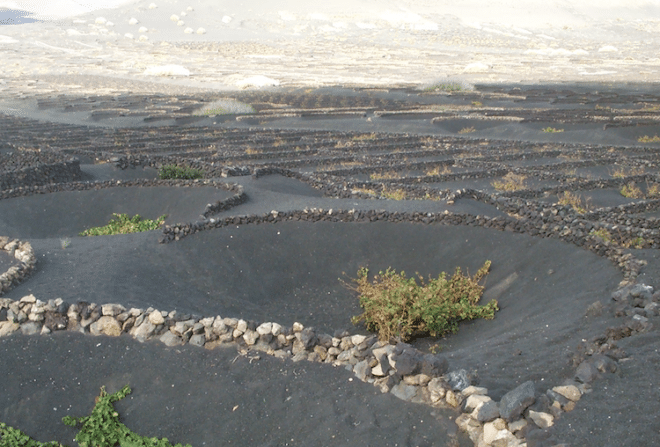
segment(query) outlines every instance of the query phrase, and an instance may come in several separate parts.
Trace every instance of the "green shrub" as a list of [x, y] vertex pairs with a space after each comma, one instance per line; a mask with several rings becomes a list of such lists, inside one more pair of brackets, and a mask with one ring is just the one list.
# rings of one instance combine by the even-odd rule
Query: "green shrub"
[[[119, 421], [119, 414], [115, 411], [113, 403], [122, 399], [131, 392], [130, 386], [126, 386], [110, 396], [105, 390], [105, 386], [101, 388], [100, 394], [96, 399], [96, 403], [90, 415], [86, 417], [75, 418], [68, 416], [63, 418], [64, 424], [74, 427], [81, 425], [80, 430], [74, 439], [80, 447], [190, 447], [190, 445], [177, 444], [173, 446], [167, 438], [145, 437], [139, 436]], [[56, 442], [41, 443], [32, 439], [27, 435], [18, 430], [0, 423], [0, 447], [66, 447]]]
[[473, 277], [463, 275], [458, 267], [452, 277], [448, 279], [446, 273], [442, 272], [437, 279], [430, 279], [426, 284], [421, 276], [419, 286], [415, 278], [407, 278], [405, 272], [397, 273], [390, 268], [376, 275], [373, 281], [368, 280], [368, 269], [361, 268], [353, 284], [344, 284], [351, 289], [358, 292], [360, 304], [365, 313], [351, 318], [354, 324], [364, 321], [369, 330], [377, 332], [380, 339], [386, 341], [393, 337], [398, 337], [405, 341], [413, 336], [430, 334], [435, 337], [457, 332], [459, 322], [479, 318], [492, 319], [499, 308], [496, 299], [483, 306], [478, 305], [485, 287], [479, 283], [488, 274], [491, 262], [487, 260]]
[[139, 215], [129, 218], [127, 214], [121, 214], [113, 213], [114, 218], [112, 218], [106, 226], [91, 228], [79, 233], [80, 236], [94, 236], [109, 235], [133, 233], [154, 230], [159, 228], [164, 222], [166, 215], [160, 216], [156, 221], [148, 219], [144, 219]]
[[20, 430], [8, 426], [4, 423], [0, 423], [0, 447], [65, 447], [56, 442], [41, 443], [31, 438]]
[[160, 179], [198, 179], [202, 178], [204, 174], [202, 170], [194, 168], [188, 167], [181, 167], [176, 165], [170, 164], [172, 165], [164, 165], [160, 167], [158, 175]]

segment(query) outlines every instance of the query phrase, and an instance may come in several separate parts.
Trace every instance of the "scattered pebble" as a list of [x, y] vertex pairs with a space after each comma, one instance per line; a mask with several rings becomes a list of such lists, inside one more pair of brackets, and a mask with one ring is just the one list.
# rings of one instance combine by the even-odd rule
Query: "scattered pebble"
[[134, 17], [130, 19], [128, 23], [131, 25], [134, 25], [139, 23], [139, 21], [135, 18]]
[[156, 9], [157, 7], [158, 6], [154, 3], [152, 3], [149, 5], [149, 9]]
[[204, 28], [200, 27], [199, 29], [198, 27], [197, 34], [201, 35], [206, 33], [206, 30]]
[[101, 24], [101, 25], [106, 23], [108, 21], [104, 18], [102, 17], [98, 17], [95, 19], [95, 23], [97, 24]]
[[195, 31], [191, 28], [189, 27], [184, 30], [184, 33], [189, 34], [191, 34]]
[[190, 5], [188, 8], [187, 6], [187, 11], [189, 12], [194, 11], [194, 10]]
[[144, 27], [140, 27], [138, 31], [141, 33], [146, 33], [148, 30], [148, 28], [147, 28], [143, 26]]
[[184, 26], [185, 24], [185, 22], [181, 20], [180, 19], [177, 23], [177, 26]]
[[179, 16], [176, 15], [176, 14], [172, 14], [174, 15], [171, 15], [170, 20], [175, 22], [179, 21]]
[[125, 33], [127, 34], [124, 34], [124, 37], [131, 39], [135, 38], [134, 37], [133, 34], [129, 33]]
[[141, 35], [138, 40], [142, 42], [147, 41], [148, 39], [148, 37], [144, 35]]
[[114, 25], [114, 23], [109, 21], [104, 24], [108, 27], [113, 27]]
[[222, 17], [222, 22], [226, 24], [230, 23], [232, 21], [232, 17], [226, 15]]

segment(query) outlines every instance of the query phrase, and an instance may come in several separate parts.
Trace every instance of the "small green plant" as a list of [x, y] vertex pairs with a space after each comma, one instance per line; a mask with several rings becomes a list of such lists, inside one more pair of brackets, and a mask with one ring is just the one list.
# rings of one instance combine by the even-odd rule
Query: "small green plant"
[[568, 205], [572, 207], [576, 212], [583, 214], [588, 212], [591, 206], [589, 200], [583, 200], [578, 194], [565, 191], [563, 195], [558, 195], [558, 203], [561, 205]]
[[564, 129], [559, 129], [551, 127], [546, 127], [548, 128], [544, 128], [541, 130], [545, 133], [559, 133], [564, 132]]
[[635, 182], [630, 182], [627, 184], [623, 185], [620, 191], [620, 194], [625, 197], [629, 198], [638, 199], [646, 197], [643, 192], [640, 188], [636, 186]]
[[61, 444], [54, 442], [41, 443], [31, 438], [26, 434], [19, 430], [9, 426], [4, 423], [0, 423], [0, 447], [66, 447]]
[[[180, 444], [172, 445], [167, 438], [143, 437], [133, 432], [119, 421], [119, 414], [115, 411], [113, 403], [126, 397], [131, 391], [130, 386], [126, 386], [113, 394], [108, 394], [102, 386], [100, 394], [96, 399], [94, 408], [89, 416], [77, 418], [66, 416], [62, 419], [63, 423], [73, 427], [80, 426], [80, 430], [74, 439], [80, 447], [192, 447], [188, 444], [184, 445]], [[66, 447], [56, 442], [40, 443], [20, 431], [0, 422], [0, 447]]]
[[626, 178], [624, 177], [643, 175], [645, 172], [645, 168], [642, 166], [637, 167], [631, 166], [620, 166], [615, 169], [611, 174], [612, 178]]
[[466, 127], [459, 130], [458, 132], [459, 134], [463, 134], [472, 133], [476, 131], [476, 129], [472, 126], [468, 127]]
[[516, 174], [512, 172], [508, 172], [501, 180], [496, 180], [492, 181], [491, 185], [497, 190], [502, 191], [517, 191], [522, 190], [527, 188], [525, 181], [526, 177], [520, 174]]
[[458, 92], [463, 91], [468, 89], [463, 86], [462, 83], [453, 81], [447, 81], [431, 85], [423, 89], [426, 92]]
[[472, 101], [472, 105], [475, 107], [482, 107], [483, 105], [483, 103], [479, 101]]
[[643, 136], [638, 138], [638, 142], [643, 143], [660, 143], [660, 137], [657, 135], [650, 137], [647, 135]]
[[61, 247], [63, 250], [69, 247], [71, 243], [71, 240], [68, 238], [62, 238], [61, 237], [60, 242]]
[[171, 164], [169, 165], [164, 165], [160, 167], [158, 175], [160, 179], [197, 179], [202, 178], [204, 174], [202, 170], [194, 168], [188, 167], [183, 167]]
[[443, 271], [436, 279], [430, 279], [425, 283], [423, 278], [418, 274], [421, 284], [418, 284], [415, 278], [407, 278], [404, 272], [398, 273], [390, 268], [383, 272], [379, 272], [371, 282], [368, 277], [368, 269], [362, 267], [352, 284], [344, 284], [359, 294], [359, 300], [364, 313], [351, 319], [354, 325], [364, 321], [369, 330], [377, 332], [380, 340], [389, 340], [391, 336], [406, 340], [416, 335], [428, 334], [438, 337], [457, 332], [459, 321], [472, 320], [478, 318], [492, 319], [499, 308], [496, 299], [483, 306], [478, 305], [485, 287], [479, 283], [488, 273], [492, 263], [487, 260], [474, 276], [463, 275], [459, 267], [449, 280]]
[[141, 232], [154, 230], [160, 228], [164, 222], [166, 215], [161, 216], [156, 220], [144, 219], [139, 215], [129, 218], [127, 214], [121, 214], [113, 213], [114, 218], [112, 218], [106, 226], [90, 228], [78, 234], [81, 236], [95, 236], [108, 235], [123, 234]]
[[626, 244], [626, 248], [630, 248], [631, 247], [636, 249], [640, 249], [644, 248], [646, 241], [644, 238], [640, 237], [636, 237], [631, 240]]
[[612, 235], [608, 230], [604, 228], [599, 228], [601, 229], [595, 230], [596, 229], [591, 230], [589, 234], [592, 236], [598, 237], [601, 239], [605, 242], [609, 244], [613, 242], [613, 238]]
[[649, 198], [656, 198], [660, 197], [660, 184], [656, 183], [647, 183], [647, 188], [646, 197]]

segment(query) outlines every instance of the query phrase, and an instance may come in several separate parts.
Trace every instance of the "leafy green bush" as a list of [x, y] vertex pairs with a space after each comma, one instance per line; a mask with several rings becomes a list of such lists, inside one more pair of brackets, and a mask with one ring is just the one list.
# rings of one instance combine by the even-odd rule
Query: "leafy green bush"
[[123, 234], [147, 231], [158, 229], [164, 222], [166, 215], [160, 216], [156, 221], [149, 219], [144, 219], [139, 215], [129, 218], [127, 214], [121, 214], [113, 213], [114, 218], [112, 218], [106, 226], [91, 228], [79, 233], [80, 236], [95, 236], [106, 235]]
[[188, 167], [181, 167], [176, 165], [170, 164], [172, 165], [164, 165], [160, 167], [158, 175], [160, 179], [198, 179], [202, 178], [204, 174], [202, 170], [194, 168]]
[[64, 446], [56, 442], [41, 443], [31, 438], [20, 430], [8, 426], [4, 423], [0, 423], [0, 447], [64, 447]]
[[[101, 388], [100, 394], [96, 399], [96, 403], [90, 415], [86, 417], [75, 418], [67, 416], [62, 419], [65, 424], [73, 427], [82, 426], [74, 440], [82, 447], [190, 447], [190, 445], [177, 444], [173, 446], [167, 438], [145, 437], [139, 436], [119, 421], [119, 414], [115, 411], [113, 403], [126, 397], [131, 391], [130, 386], [126, 386], [112, 395], [107, 394], [105, 387]], [[66, 447], [56, 442], [41, 443], [32, 439], [18, 430], [0, 423], [0, 447]]]
[[487, 260], [473, 277], [463, 275], [458, 267], [452, 277], [448, 279], [446, 273], [442, 272], [437, 279], [430, 279], [426, 284], [421, 276], [419, 286], [415, 278], [407, 278], [405, 272], [397, 273], [390, 268], [376, 275], [373, 281], [368, 280], [368, 269], [361, 267], [354, 285], [346, 284], [349, 288], [359, 293], [359, 302], [365, 313], [351, 318], [354, 324], [364, 321], [369, 330], [377, 332], [380, 339], [385, 341], [395, 336], [407, 341], [411, 336], [429, 334], [436, 337], [457, 332], [459, 322], [479, 318], [492, 319], [499, 308], [496, 299], [483, 306], [478, 305], [485, 287], [479, 283], [488, 274], [491, 262]]

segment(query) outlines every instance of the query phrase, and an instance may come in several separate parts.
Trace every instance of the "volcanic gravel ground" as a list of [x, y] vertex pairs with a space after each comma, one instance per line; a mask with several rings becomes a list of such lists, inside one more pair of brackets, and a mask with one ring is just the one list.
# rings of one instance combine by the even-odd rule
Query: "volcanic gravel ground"
[[[85, 228], [106, 223], [113, 212], [138, 213], [151, 219], [168, 213], [168, 228], [192, 228], [207, 204], [230, 198], [236, 193], [210, 187], [110, 187], [96, 190], [48, 192], [29, 183], [2, 192], [0, 203], [0, 234], [31, 241], [39, 262], [33, 275], [4, 295], [15, 300], [32, 292], [38, 299], [111, 303], [208, 316], [220, 315], [289, 325], [296, 321], [329, 333], [341, 329], [364, 334], [366, 329], [350, 325], [350, 317], [360, 312], [355, 294], [341, 284], [365, 265], [373, 272], [389, 267], [426, 276], [460, 268], [474, 272], [488, 259], [493, 262], [483, 300], [498, 299], [501, 309], [493, 320], [462, 324], [459, 333], [443, 339], [419, 338], [412, 343], [423, 352], [440, 349], [452, 369], [469, 369], [496, 400], [521, 383], [532, 379], [541, 391], [574, 377], [573, 358], [580, 343], [626, 321], [615, 315], [610, 296], [625, 275], [613, 261], [569, 242], [572, 236], [560, 233], [574, 223], [607, 227], [621, 250], [647, 262], [636, 281], [658, 286], [660, 275], [657, 199], [633, 200], [621, 196], [620, 189], [634, 181], [646, 191], [658, 180], [657, 143], [641, 143], [637, 138], [660, 131], [647, 105], [658, 97], [642, 87], [568, 86], [482, 86], [467, 92], [418, 92], [401, 89], [367, 92], [346, 89], [298, 90], [232, 94], [230, 99], [254, 106], [255, 115], [193, 118], [194, 106], [218, 99], [190, 93], [176, 111], [165, 107], [174, 96], [35, 97], [26, 117], [0, 115], [0, 148], [4, 165], [32, 169], [79, 157], [84, 181], [154, 179], [159, 166], [172, 163], [202, 169], [206, 178], [240, 185], [246, 200], [210, 217], [238, 223], [179, 234], [179, 240], [159, 245], [161, 231], [91, 238], [76, 236]], [[327, 365], [282, 361], [254, 352], [239, 356], [235, 349], [166, 348], [155, 340], [140, 344], [127, 337], [111, 338], [59, 332], [47, 337], [14, 335], [0, 340], [3, 376], [0, 409], [2, 420], [42, 440], [69, 442], [74, 433], [58, 422], [63, 415], [87, 415], [100, 385], [112, 392], [129, 383], [134, 394], [116, 405], [126, 424], [138, 433], [199, 445], [448, 445], [456, 431], [452, 412], [399, 401], [354, 378], [350, 372]], [[650, 316], [647, 331], [619, 341], [625, 352], [618, 374], [602, 374], [572, 412], [563, 414], [552, 428], [531, 434], [527, 445], [652, 445], [660, 434], [654, 417], [660, 410], [657, 386], [658, 316]], [[496, 217], [508, 223], [505, 229], [387, 221], [240, 223], [239, 216], [269, 216], [308, 209], [374, 211], [391, 217], [406, 213], [452, 213], [469, 218]], [[555, 202], [566, 191], [589, 195], [592, 207], [583, 214]], [[511, 173], [530, 179], [531, 189], [500, 191], [491, 182]], [[163, 109], [156, 120], [131, 117], [130, 128], [113, 119], [147, 105]], [[532, 213], [544, 213], [547, 225], [519, 233], [516, 226], [534, 222]], [[604, 305], [602, 315], [586, 316], [587, 308], [598, 300]], [[565, 126], [566, 132], [543, 132], [541, 128]], [[601, 180], [593, 180], [591, 172], [611, 173]], [[457, 433], [460, 445], [471, 445], [463, 433]], [[448, 118], [461, 120], [459, 126], [445, 126]], [[387, 119], [384, 112], [409, 112]], [[44, 188], [72, 189], [71, 184]]]

